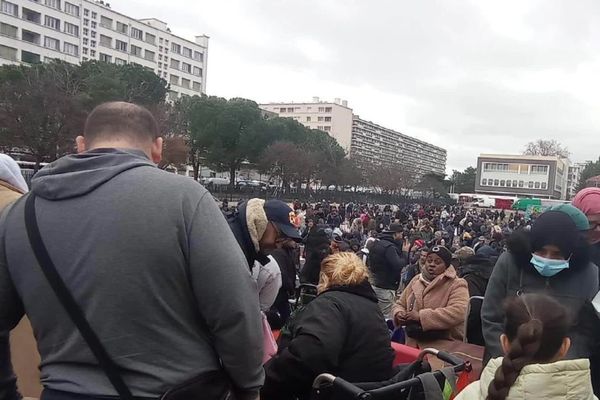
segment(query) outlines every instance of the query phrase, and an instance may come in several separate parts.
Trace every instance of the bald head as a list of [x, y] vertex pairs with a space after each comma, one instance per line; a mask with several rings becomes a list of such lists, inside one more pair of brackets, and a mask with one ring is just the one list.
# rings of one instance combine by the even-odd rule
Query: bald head
[[99, 148], [130, 148], [142, 150], [157, 163], [160, 159], [160, 154], [162, 150], [162, 141], [157, 123], [153, 115], [145, 108], [135, 104], [124, 102], [106, 102], [94, 108], [86, 120], [83, 137], [76, 138], [79, 152]]

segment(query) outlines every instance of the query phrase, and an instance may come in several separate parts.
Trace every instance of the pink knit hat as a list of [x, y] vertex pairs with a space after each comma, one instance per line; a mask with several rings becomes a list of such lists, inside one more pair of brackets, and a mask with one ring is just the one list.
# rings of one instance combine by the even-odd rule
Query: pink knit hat
[[588, 215], [600, 214], [600, 188], [586, 188], [577, 193], [575, 197], [572, 202], [573, 206], [577, 207], [580, 210], [585, 214]]

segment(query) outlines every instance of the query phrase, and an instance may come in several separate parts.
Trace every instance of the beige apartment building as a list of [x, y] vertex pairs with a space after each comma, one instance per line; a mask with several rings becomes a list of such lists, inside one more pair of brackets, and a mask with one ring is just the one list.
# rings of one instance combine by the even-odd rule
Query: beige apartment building
[[323, 102], [318, 97], [314, 97], [312, 102], [304, 103], [293, 102], [260, 104], [261, 109], [278, 114], [281, 117], [291, 118], [312, 129], [317, 129], [329, 133], [351, 157], [366, 163], [376, 165], [396, 164], [409, 165], [414, 169], [417, 175], [429, 173], [445, 174], [447, 153], [444, 149], [415, 138], [362, 119], [355, 115], [346, 100], [336, 99], [332, 102]]

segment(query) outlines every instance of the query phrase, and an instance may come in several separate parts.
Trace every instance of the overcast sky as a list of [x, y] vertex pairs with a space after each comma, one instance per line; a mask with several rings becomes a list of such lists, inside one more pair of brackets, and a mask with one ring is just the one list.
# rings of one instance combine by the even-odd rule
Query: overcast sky
[[245, 97], [260, 102], [291, 101], [310, 101], [314, 95], [330, 101], [337, 97], [348, 100], [350, 107], [363, 118], [448, 149], [448, 172], [475, 164], [477, 155], [484, 152], [521, 153], [526, 142], [540, 138], [554, 138], [568, 146], [573, 162], [599, 158], [600, 149], [600, 0], [494, 0], [410, 0], [112, 0], [112, 8], [136, 18], [157, 17], [168, 23], [174, 33], [189, 39], [204, 33], [210, 36], [207, 87], [208, 94], [229, 97]]

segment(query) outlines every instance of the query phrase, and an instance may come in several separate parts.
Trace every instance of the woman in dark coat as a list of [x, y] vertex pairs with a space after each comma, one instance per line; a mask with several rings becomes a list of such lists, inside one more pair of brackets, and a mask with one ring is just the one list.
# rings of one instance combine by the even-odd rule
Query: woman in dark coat
[[279, 399], [308, 398], [313, 380], [321, 373], [330, 373], [351, 382], [380, 381], [389, 379], [393, 374], [393, 364], [394, 353], [391, 348], [389, 331], [378, 305], [376, 296], [368, 281], [368, 269], [354, 253], [344, 252], [329, 256], [322, 263], [318, 289], [319, 295], [305, 309], [290, 329], [291, 339], [285, 347], [280, 348], [279, 354], [265, 365], [266, 378], [261, 394], [262, 400]]
[[500, 306], [505, 298], [526, 293], [541, 293], [549, 295], [568, 308], [574, 323], [569, 333], [572, 343], [567, 359], [590, 358], [593, 343], [597, 340], [588, 330], [589, 316], [581, 314], [589, 308], [584, 306], [591, 301], [598, 291], [598, 268], [589, 260], [589, 246], [584, 236], [584, 231], [578, 229], [572, 217], [562, 211], [546, 211], [533, 224], [530, 234], [519, 232], [512, 235], [508, 242], [508, 252], [503, 253], [497, 261], [489, 281], [481, 312], [483, 332], [486, 344], [486, 357], [497, 357], [503, 355], [500, 343], [504, 315]]

